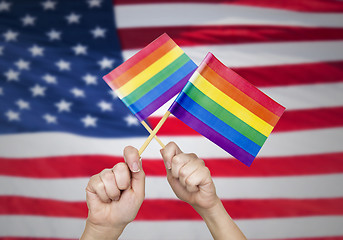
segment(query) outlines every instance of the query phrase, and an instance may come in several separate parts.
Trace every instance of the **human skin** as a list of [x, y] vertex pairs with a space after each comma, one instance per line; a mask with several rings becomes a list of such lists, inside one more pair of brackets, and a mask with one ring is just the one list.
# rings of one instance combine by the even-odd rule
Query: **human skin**
[[[124, 156], [125, 162], [118, 163], [111, 169], [105, 169], [101, 172], [91, 177], [86, 189], [87, 204], [89, 211], [85, 229], [83, 234], [80, 240], [107, 239], [116, 239], [120, 236], [127, 224], [134, 220], [144, 199], [145, 191], [145, 174], [142, 168], [139, 154], [136, 148], [129, 146], [124, 149]], [[167, 175], [167, 179], [173, 191], [179, 199], [188, 203], [195, 209], [203, 219], [208, 227], [214, 239], [218, 240], [243, 239], [247, 239], [245, 237], [226, 211], [221, 201], [217, 195], [215, 187], [209, 171], [204, 162], [193, 153], [189, 154], [183, 153], [175, 143], [171, 142], [163, 149], [161, 149], [161, 154], [165, 164]]]
[[232, 219], [227, 212], [218, 196], [217, 197], [215, 186], [211, 177], [209, 169], [206, 167], [204, 161], [199, 158], [193, 153], [189, 154], [183, 153], [175, 143], [171, 142], [165, 148], [160, 151], [164, 161], [167, 173], [167, 178], [170, 185], [176, 195], [179, 199], [188, 203], [196, 210], [206, 223], [214, 239], [218, 240], [243, 239], [247, 239]]
[[89, 210], [85, 230], [80, 240], [107, 239], [118, 239], [118, 238], [128, 223], [132, 222], [136, 216], [139, 209], [144, 199], [145, 193], [145, 174], [141, 166], [140, 158], [137, 149], [129, 146], [124, 149], [124, 156], [125, 162], [118, 163], [111, 169], [105, 169], [101, 172], [91, 177], [86, 189], [86, 193], [87, 205]]

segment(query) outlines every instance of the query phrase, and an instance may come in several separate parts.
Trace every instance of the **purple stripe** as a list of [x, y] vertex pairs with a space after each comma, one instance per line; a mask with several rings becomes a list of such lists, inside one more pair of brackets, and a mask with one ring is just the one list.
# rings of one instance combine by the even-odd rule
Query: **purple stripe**
[[138, 121], [143, 121], [154, 112], [169, 100], [181, 91], [182, 89], [186, 84], [189, 79], [192, 75], [195, 70], [193, 70], [176, 84], [173, 86], [167, 91], [159, 97], [153, 102], [139, 112], [134, 115], [140, 120]]
[[195, 130], [216, 144], [236, 158], [249, 167], [251, 165], [255, 157], [250, 154], [239, 147], [223, 136], [195, 117], [186, 110], [180, 105], [175, 101], [169, 111], [176, 117]]

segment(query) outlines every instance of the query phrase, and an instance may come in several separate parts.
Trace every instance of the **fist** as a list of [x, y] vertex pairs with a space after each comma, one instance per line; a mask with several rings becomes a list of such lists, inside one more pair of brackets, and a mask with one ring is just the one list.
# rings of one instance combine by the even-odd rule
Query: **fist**
[[165, 148], [161, 150], [161, 152], [166, 168], [168, 181], [177, 197], [193, 206], [195, 208], [209, 209], [218, 203], [219, 198], [217, 197], [215, 187], [211, 177], [209, 169], [205, 166], [204, 161], [200, 159], [194, 154], [189, 154], [183, 153], [175, 143], [172, 142], [167, 144]]
[[86, 193], [87, 205], [89, 210], [87, 222], [93, 226], [101, 228], [116, 228], [118, 229], [123, 228], [136, 217], [138, 211], [144, 199], [145, 191], [145, 175], [141, 165], [140, 158], [137, 149], [129, 146], [124, 149], [124, 156], [125, 162], [118, 163], [111, 169], [105, 169], [101, 172], [91, 177], [86, 189]]

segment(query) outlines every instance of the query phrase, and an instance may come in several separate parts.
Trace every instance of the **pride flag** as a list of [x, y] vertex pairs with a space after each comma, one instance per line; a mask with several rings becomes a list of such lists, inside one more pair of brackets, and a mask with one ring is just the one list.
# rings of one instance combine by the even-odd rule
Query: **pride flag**
[[172, 105], [169, 110], [172, 114], [222, 148], [249, 167], [283, 113], [285, 108], [270, 98], [244, 79], [223, 64], [209, 52]]
[[163, 34], [136, 54], [119, 66], [103, 77], [107, 84], [115, 91], [118, 96], [138, 119], [142, 121], [150, 115], [175, 95], [180, 92], [191, 76], [197, 66], [183, 51], [167, 34]]

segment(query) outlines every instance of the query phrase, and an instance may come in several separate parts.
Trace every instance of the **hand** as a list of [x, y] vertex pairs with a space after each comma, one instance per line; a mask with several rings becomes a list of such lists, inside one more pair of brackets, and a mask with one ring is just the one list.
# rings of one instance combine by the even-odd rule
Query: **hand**
[[227, 213], [222, 203], [216, 194], [216, 190], [208, 169], [205, 165], [203, 160], [199, 159], [195, 154], [184, 154], [175, 143], [171, 142], [163, 149], [160, 151], [164, 160], [167, 172], [167, 179], [177, 197], [193, 206], [193, 207], [205, 221], [212, 235], [214, 240], [246, 240], [245, 236]]
[[205, 166], [204, 161], [200, 159], [194, 154], [184, 154], [175, 143], [172, 142], [167, 144], [165, 148], [161, 150], [161, 152], [166, 168], [168, 181], [174, 192], [179, 199], [188, 203], [197, 209], [208, 209], [216, 205], [221, 200], [217, 197], [214, 184], [210, 175], [209, 169]]
[[126, 162], [118, 163], [111, 169], [105, 169], [97, 175], [92, 176], [86, 188], [86, 194], [87, 204], [89, 211], [85, 231], [81, 239], [113, 239], [118, 238], [128, 223], [134, 220], [141, 205], [144, 199], [145, 191], [145, 173], [141, 167], [140, 158], [137, 149], [129, 146], [124, 149], [124, 158]]

